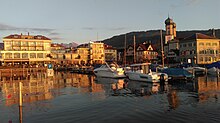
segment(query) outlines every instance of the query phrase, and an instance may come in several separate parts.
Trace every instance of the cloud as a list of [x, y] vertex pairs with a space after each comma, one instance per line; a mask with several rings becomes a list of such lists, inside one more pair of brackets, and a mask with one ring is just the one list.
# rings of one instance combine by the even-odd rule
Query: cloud
[[84, 27], [81, 29], [86, 30], [96, 30], [98, 28], [90, 27]]
[[56, 32], [52, 32], [48, 35], [52, 36], [56, 36], [61, 34]]
[[124, 30], [127, 28], [123, 27], [104, 27], [100, 28], [90, 27], [84, 27], [81, 29], [86, 30], [91, 30], [89, 31], [96, 30], [101, 30], [114, 31]]
[[3, 31], [18, 31], [33, 32], [44, 32], [45, 34], [45, 32], [49, 33], [55, 30], [56, 29], [44, 28], [25, 28], [17, 27], [5, 24], [1, 23], [0, 24], [0, 30]]
[[53, 40], [65, 40], [63, 38], [59, 37], [49, 37]]
[[[175, 8], [189, 6], [194, 6], [198, 4], [199, 4], [200, 0], [181, 0], [181, 2], [176, 2], [170, 5], [170, 7], [175, 9]], [[181, 3], [182, 2], [184, 3]]]
[[13, 26], [11, 26], [4, 24], [0, 23], [0, 30], [4, 31], [5, 30], [16, 30], [17, 28]]
[[127, 29], [124, 27], [117, 27], [115, 28], [107, 28], [107, 30], [114, 31], [118, 31]]

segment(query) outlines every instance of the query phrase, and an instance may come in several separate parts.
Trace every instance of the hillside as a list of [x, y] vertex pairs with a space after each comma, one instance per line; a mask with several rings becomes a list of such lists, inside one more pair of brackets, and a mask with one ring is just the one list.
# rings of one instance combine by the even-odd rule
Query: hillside
[[[131, 32], [126, 34], [127, 44], [127, 45], [132, 44], [133, 44], [133, 37], [135, 34], [136, 38], [136, 43], [142, 43], [146, 41], [150, 41], [154, 46], [155, 47], [158, 49], [160, 48], [160, 30], [149, 30], [149, 31]], [[125, 34], [120, 34], [122, 35], [114, 36], [109, 39], [103, 40], [104, 43], [112, 46], [118, 49], [123, 49], [124, 47], [125, 38]], [[195, 33], [200, 33], [212, 36], [212, 31], [211, 29], [209, 30], [199, 30], [181, 31], [177, 31], [177, 38], [182, 39], [192, 35]], [[220, 38], [220, 29], [215, 29], [215, 33], [217, 38]], [[163, 32], [163, 38], [164, 40], [165, 33], [164, 29]]]

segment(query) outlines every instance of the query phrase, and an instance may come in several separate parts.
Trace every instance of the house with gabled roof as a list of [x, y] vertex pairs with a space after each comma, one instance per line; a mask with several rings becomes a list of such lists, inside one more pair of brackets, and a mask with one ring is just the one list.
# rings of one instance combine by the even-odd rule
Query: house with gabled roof
[[149, 43], [145, 42], [143, 43], [138, 45], [136, 52], [136, 56], [137, 60], [138, 63], [147, 62], [152, 62], [150, 63], [157, 61], [157, 58], [158, 54], [152, 44], [148, 42]]
[[158, 54], [153, 46], [150, 42], [146, 42], [136, 45], [135, 50], [135, 58], [134, 55], [134, 46], [132, 45], [130, 45], [127, 47], [126, 54], [127, 63], [134, 63], [135, 60], [136, 63], [151, 62], [156, 62], [157, 60], [157, 58]]

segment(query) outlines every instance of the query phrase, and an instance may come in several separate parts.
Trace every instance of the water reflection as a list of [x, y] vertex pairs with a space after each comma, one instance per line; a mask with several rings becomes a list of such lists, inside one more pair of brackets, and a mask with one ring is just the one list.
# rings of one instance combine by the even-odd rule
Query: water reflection
[[178, 93], [183, 92], [193, 92], [195, 97], [200, 102], [206, 101], [210, 98], [218, 99], [219, 95], [218, 91], [220, 91], [219, 81], [218, 78], [212, 77], [200, 77], [196, 78], [194, 82], [178, 82], [180, 81], [169, 83], [148, 83], [126, 80], [128, 79], [121, 79], [99, 78], [95, 78], [94, 76], [82, 74], [73, 74], [69, 73], [57, 72], [54, 77], [49, 78], [48, 79], [44, 73], [34, 73], [27, 77], [1, 77], [0, 91], [2, 92], [2, 100], [5, 100], [5, 105], [9, 106], [14, 104], [18, 104], [18, 90], [19, 82], [23, 82], [23, 91], [22, 89], [23, 97], [23, 103], [29, 103], [37, 101], [45, 100], [49, 100], [55, 98], [55, 97], [64, 94], [60, 90], [63, 88], [78, 88], [75, 93], [88, 93], [105, 92], [106, 95], [114, 95], [112, 96], [121, 95], [147, 96], [154, 94], [163, 93], [167, 93], [168, 98], [170, 98], [169, 102], [174, 102], [171, 100], [178, 100]]
[[212, 100], [216, 101], [220, 96], [219, 91], [220, 91], [219, 78], [210, 76], [211, 77], [198, 77], [195, 82], [195, 90], [198, 94], [198, 102], [202, 102], [201, 103], [208, 101], [214, 101]]
[[[85, 98], [92, 98], [91, 101], [109, 101], [111, 102], [99, 103], [111, 107], [111, 103], [116, 100], [128, 102], [132, 102], [132, 99], [139, 99], [139, 101], [147, 100], [146, 102], [140, 103], [140, 107], [145, 106], [146, 103], [155, 107], [155, 108], [159, 107], [158, 110], [165, 107], [167, 111], [172, 111], [178, 109], [180, 109], [185, 106], [187, 108], [191, 106], [195, 107], [201, 104], [206, 106], [211, 103], [212, 104], [219, 104], [220, 91], [219, 82], [218, 78], [210, 77], [200, 77], [196, 78], [193, 82], [183, 82], [179, 81], [164, 83], [148, 83], [142, 82], [132, 81], [124, 79], [97, 78], [91, 75], [79, 74], [74, 74], [61, 72], [57, 72], [54, 77], [49, 78], [48, 79], [44, 73], [34, 73], [27, 77], [2, 77], [0, 85], [0, 108], [2, 109], [2, 107], [11, 110], [14, 112], [20, 113], [20, 115], [16, 114], [16, 117], [20, 117], [20, 122], [23, 122], [22, 118], [26, 118], [25, 115], [30, 112], [34, 112], [38, 111], [38, 113], [47, 112], [48, 110], [65, 107], [66, 105], [58, 106], [69, 99], [73, 99], [73, 101], [77, 97], [77, 100], [85, 101]], [[23, 82], [23, 88], [22, 92], [23, 96], [24, 107], [17, 108], [18, 102], [19, 86], [19, 82]], [[56, 99], [60, 100], [55, 104], [60, 104], [55, 106], [50, 103]], [[133, 101], [134, 105], [138, 105], [135, 100]], [[0, 113], [5, 112], [1, 109]], [[5, 116], [0, 116], [0, 119], [4, 117]], [[87, 103], [90, 105], [92, 102]], [[77, 96], [71, 96], [76, 94]], [[128, 107], [133, 105], [127, 105]], [[59, 98], [64, 97], [66, 98]]]

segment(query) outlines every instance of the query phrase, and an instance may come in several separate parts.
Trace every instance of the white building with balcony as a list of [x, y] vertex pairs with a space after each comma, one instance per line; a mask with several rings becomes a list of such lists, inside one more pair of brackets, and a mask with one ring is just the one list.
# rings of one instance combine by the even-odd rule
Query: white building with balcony
[[0, 51], [0, 60], [2, 64], [3, 65], [30, 64], [37, 64], [42, 65], [50, 62], [51, 60], [49, 56], [51, 55], [51, 39], [48, 38], [44, 36], [40, 35], [32, 36], [34, 35], [26, 35], [20, 35], [16, 34], [7, 36], [3, 38], [4, 48], [4, 50]]

